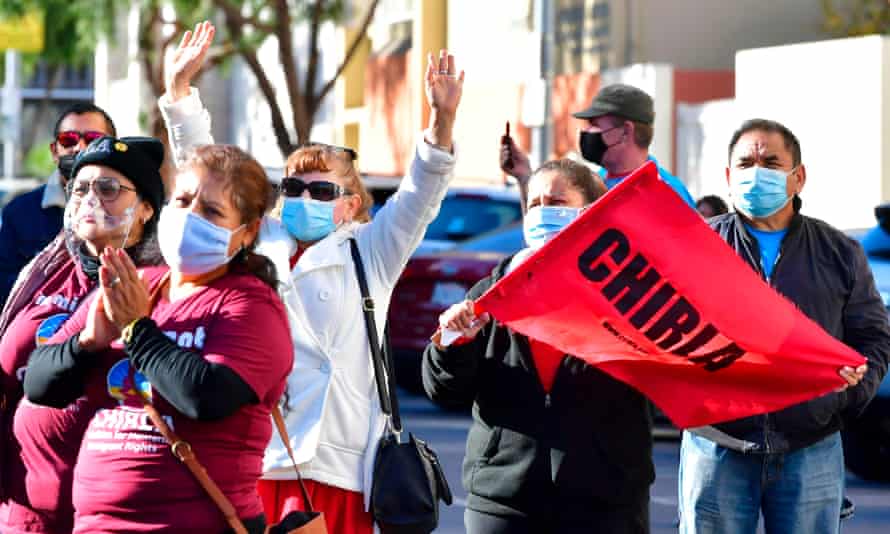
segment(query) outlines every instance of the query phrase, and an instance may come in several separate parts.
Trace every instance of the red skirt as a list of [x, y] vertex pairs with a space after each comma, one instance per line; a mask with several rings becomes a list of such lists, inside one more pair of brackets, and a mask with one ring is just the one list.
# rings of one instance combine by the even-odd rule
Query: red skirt
[[[373, 534], [373, 520], [370, 512], [365, 511], [362, 493], [346, 490], [311, 480], [303, 480], [315, 510], [323, 512], [329, 534]], [[297, 480], [258, 480], [258, 491], [261, 498], [268, 524], [273, 524], [278, 522], [291, 511], [303, 511], [307, 509], [301, 494]]]

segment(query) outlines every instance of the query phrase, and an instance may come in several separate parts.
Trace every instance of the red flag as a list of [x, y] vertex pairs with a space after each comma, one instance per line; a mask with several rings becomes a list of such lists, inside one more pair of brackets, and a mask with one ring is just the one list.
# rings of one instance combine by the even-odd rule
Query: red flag
[[578, 219], [491, 288], [476, 303], [477, 314], [486, 311], [513, 330], [577, 356], [648, 395], [677, 426], [689, 428], [777, 410], [828, 393], [846, 382], [837, 374], [841, 366], [859, 367], [866, 359], [830, 335], [767, 284], [658, 177], [656, 166], [650, 161], [582, 213]]

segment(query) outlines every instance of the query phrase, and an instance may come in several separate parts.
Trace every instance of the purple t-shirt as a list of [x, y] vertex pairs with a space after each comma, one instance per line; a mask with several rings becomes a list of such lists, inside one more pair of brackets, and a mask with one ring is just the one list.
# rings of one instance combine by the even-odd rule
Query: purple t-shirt
[[82, 398], [63, 410], [36, 406], [23, 399], [22, 385], [28, 359], [35, 347], [48, 341], [82, 303], [94, 287], [75, 260], [69, 259], [50, 277], [12, 321], [0, 341], [0, 362], [3, 390], [7, 397], [10, 411], [15, 410], [15, 416], [7, 419], [8, 427], [1, 430], [0, 439], [4, 440], [3, 474], [6, 497], [0, 507], [0, 531], [45, 532], [65, 532], [71, 530], [73, 511], [71, 500], [71, 477], [81, 437], [91, 416]]
[[[286, 378], [292, 368], [293, 350], [285, 310], [276, 292], [252, 275], [230, 274], [218, 279], [193, 294], [173, 302], [161, 297], [150, 315], [164, 333], [183, 348], [202, 355], [206, 360], [230, 366], [254, 391], [261, 402], [243, 407], [230, 416], [218, 421], [197, 421], [183, 416], [154, 390], [146, 377], [132, 368], [118, 341], [101, 354], [99, 380], [89, 380], [87, 398], [98, 406], [82, 441], [74, 480], [75, 533], [114, 532], [220, 532], [228, 528], [222, 515], [184, 465], [173, 457], [165, 440], [154, 427], [143, 408], [144, 399], [148, 397], [178, 435], [191, 444], [195, 454], [243, 518], [256, 517], [264, 511], [255, 486], [262, 473], [262, 458], [272, 432], [270, 413], [284, 391]], [[85, 325], [86, 313], [76, 313], [53, 341], [61, 341]]]

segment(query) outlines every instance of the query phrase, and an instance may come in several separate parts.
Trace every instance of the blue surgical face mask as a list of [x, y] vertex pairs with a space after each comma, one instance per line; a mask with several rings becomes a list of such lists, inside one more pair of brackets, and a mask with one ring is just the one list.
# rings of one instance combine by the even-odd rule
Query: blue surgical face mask
[[158, 241], [163, 258], [172, 270], [188, 275], [197, 275], [204, 274], [228, 263], [234, 256], [229, 254], [232, 237], [242, 229], [244, 224], [233, 230], [218, 226], [187, 210], [166, 206], [161, 213], [158, 225]]
[[282, 213], [282, 222], [289, 233], [297, 240], [305, 243], [314, 242], [322, 239], [334, 231], [337, 225], [334, 221], [334, 201], [329, 202], [297, 197], [295, 198], [285, 198]]
[[787, 192], [787, 177], [793, 170], [787, 173], [780, 170], [756, 166], [752, 166], [732, 173], [730, 179], [730, 189], [733, 202], [737, 209], [752, 218], [766, 218], [776, 213], [786, 205], [790, 198]]
[[580, 208], [574, 208], [559, 206], [536, 206], [529, 209], [524, 218], [523, 227], [525, 240], [528, 246], [533, 249], [538, 249], [576, 218], [580, 212]]

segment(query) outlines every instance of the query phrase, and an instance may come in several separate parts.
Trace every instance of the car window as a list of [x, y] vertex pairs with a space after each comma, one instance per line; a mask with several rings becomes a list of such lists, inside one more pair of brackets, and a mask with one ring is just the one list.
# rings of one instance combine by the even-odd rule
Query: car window
[[457, 195], [446, 197], [443, 201], [438, 216], [433, 221], [428, 228], [425, 239], [460, 241], [473, 237], [521, 219], [521, 209], [518, 201], [495, 200], [484, 196], [466, 196]]
[[525, 247], [522, 224], [511, 224], [511, 225], [489, 232], [476, 238], [465, 241], [456, 247], [457, 250], [469, 252], [487, 252], [507, 254], [513, 254]]

